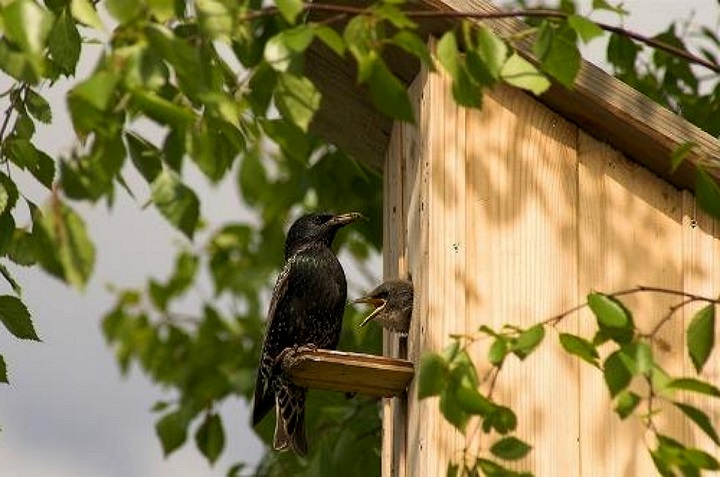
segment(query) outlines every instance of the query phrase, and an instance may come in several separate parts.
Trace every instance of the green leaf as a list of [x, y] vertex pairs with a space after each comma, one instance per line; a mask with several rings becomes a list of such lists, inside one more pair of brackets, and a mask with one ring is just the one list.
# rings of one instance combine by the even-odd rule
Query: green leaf
[[25, 52], [31, 54], [40, 55], [45, 47], [47, 35], [49, 31], [52, 18], [51, 14], [32, 0], [17, 0], [5, 4], [2, 11], [4, 33]]
[[672, 402], [677, 407], [702, 430], [707, 436], [711, 438], [716, 445], [720, 445], [720, 438], [706, 413], [695, 407], [679, 402]]
[[418, 399], [422, 399], [433, 396], [439, 395], [447, 386], [447, 380], [448, 374], [447, 363], [443, 357], [434, 353], [426, 353], [421, 356], [418, 372]]
[[371, 100], [376, 108], [381, 112], [395, 119], [410, 122], [414, 122], [414, 112], [407, 93], [405, 85], [392, 73], [381, 59], [378, 57], [373, 66], [368, 82]]
[[54, 254], [61, 266], [64, 274], [64, 279], [78, 289], [83, 289], [93, 271], [95, 259], [95, 248], [87, 234], [84, 222], [69, 206], [58, 200], [52, 204], [52, 208], [44, 214], [41, 225], [54, 248], [46, 252]]
[[280, 72], [286, 72], [295, 69], [295, 66], [302, 56], [302, 54], [309, 46], [314, 38], [315, 30], [308, 25], [303, 24], [296, 27], [282, 31], [268, 40], [265, 46], [264, 53], [264, 57], [273, 69]]
[[671, 172], [674, 172], [687, 157], [689, 154], [697, 145], [694, 141], [687, 141], [673, 149], [671, 156]]
[[422, 64], [432, 68], [433, 64], [426, 42], [422, 40], [418, 34], [408, 30], [401, 30], [392, 37], [391, 42], [405, 51], [421, 60]]
[[137, 88], [131, 91], [132, 99], [132, 104], [150, 118], [163, 125], [167, 125], [176, 128], [182, 128], [195, 121], [196, 115], [194, 111], [187, 106], [170, 101], [155, 93], [141, 88]]
[[325, 25], [314, 25], [314, 35], [318, 38], [335, 52], [339, 56], [344, 56], [347, 48], [346, 47], [345, 41], [341, 35], [337, 31], [330, 27]]
[[720, 389], [707, 382], [691, 378], [679, 378], [671, 381], [667, 386], [669, 388], [690, 391], [715, 397], [720, 397]]
[[71, 12], [73, 17], [81, 23], [99, 30], [103, 30], [104, 28], [99, 16], [90, 0], [71, 0]]
[[518, 337], [515, 343], [514, 342], [512, 352], [522, 360], [529, 356], [543, 340], [545, 335], [545, 330], [543, 324], [537, 324], [523, 331]]
[[581, 57], [576, 44], [576, 32], [566, 24], [558, 27], [548, 21], [543, 21], [536, 41], [533, 47], [534, 51], [542, 66], [544, 72], [553, 77], [566, 87], [571, 88], [581, 65]]
[[686, 335], [687, 346], [689, 355], [697, 372], [700, 373], [708, 359], [714, 347], [715, 319], [715, 308], [714, 304], [710, 304], [696, 312], [687, 328]]
[[25, 99], [25, 104], [29, 113], [36, 119], [41, 122], [47, 124], [52, 121], [52, 112], [49, 104], [45, 98], [32, 89], [28, 88]]
[[629, 342], [632, 338], [634, 330], [634, 326], [631, 314], [622, 304], [620, 301], [613, 297], [601, 293], [593, 292], [588, 295], [587, 302], [596, 319], [601, 330], [605, 333], [612, 339], [620, 344]]
[[598, 366], [597, 359], [598, 361], [599, 356], [595, 347], [588, 341], [578, 336], [566, 333], [560, 333], [559, 338], [560, 342], [565, 351], [582, 359], [596, 367]]
[[16, 297], [8, 295], [2, 295], [0, 298], [0, 321], [11, 334], [20, 339], [28, 339], [37, 341], [41, 341], [36, 332], [33, 326], [30, 315], [26, 307], [21, 300]]
[[140, 13], [142, 7], [139, 0], [106, 0], [106, 7], [111, 16], [121, 24], [129, 22], [131, 20]]
[[605, 361], [603, 367], [604, 378], [610, 392], [611, 397], [615, 397], [620, 392], [624, 390], [630, 383], [632, 379], [632, 374], [628, 369], [621, 355], [622, 351], [618, 350], [609, 355]]
[[138, 170], [149, 184], [159, 175], [162, 170], [161, 151], [148, 141], [132, 132], [126, 132], [125, 137], [128, 147], [128, 151], [135, 168]]
[[607, 53], [607, 60], [621, 72], [627, 72], [634, 71], [637, 55], [641, 48], [633, 41], [624, 35], [612, 33], [608, 42]]
[[49, 35], [48, 48], [52, 57], [65, 75], [73, 75], [80, 55], [82, 41], [75, 22], [67, 9], [63, 9], [55, 21]]
[[0, 383], [9, 383], [8, 378], [7, 371], [7, 367], [3, 356], [1, 354], [0, 356]]
[[281, 114], [285, 119], [298, 126], [302, 131], [307, 132], [310, 124], [314, 115], [319, 108], [321, 99], [321, 95], [312, 82], [308, 78], [297, 76], [288, 73], [284, 73], [279, 76], [277, 85], [275, 91], [275, 102], [277, 107]]
[[436, 52], [439, 61], [453, 79], [454, 80], [458, 73], [460, 66], [460, 59], [457, 42], [455, 34], [452, 30], [448, 30], [438, 41], [436, 47]]
[[8, 269], [4, 264], [0, 263], [0, 275], [2, 275], [11, 287], [14, 292], [19, 296], [22, 294], [22, 289], [19, 283], [17, 282]]
[[603, 35], [604, 31], [593, 21], [585, 17], [577, 15], [570, 15], [567, 20], [569, 25], [576, 31], [584, 43], [588, 43], [594, 39]]
[[513, 86], [530, 91], [536, 95], [540, 95], [550, 87], [550, 81], [530, 63], [515, 52], [507, 60], [504, 64], [501, 71], [501, 76], [504, 81]]
[[491, 30], [483, 25], [477, 26], [477, 39], [478, 43], [476, 52], [483, 61], [488, 71], [494, 79], [499, 79], [503, 66], [507, 60], [508, 50], [506, 43]]
[[720, 470], [720, 463], [715, 457], [699, 449], [687, 448], [683, 453], [683, 458], [695, 467], [700, 469], [715, 470]]
[[296, 20], [298, 15], [302, 12], [304, 8], [304, 4], [302, 0], [276, 0], [275, 3], [282, 16], [286, 19], [289, 24], [294, 24]]
[[210, 414], [197, 431], [195, 435], [196, 444], [198, 448], [211, 464], [215, 463], [222, 452], [225, 444], [225, 436], [221, 418], [218, 414]]
[[499, 433], [504, 435], [515, 430], [517, 426], [517, 418], [514, 412], [510, 408], [503, 406], [495, 406], [492, 412], [486, 416], [482, 423], [484, 432], [488, 433], [493, 429]]
[[[16, 185], [12, 179], [4, 173], [0, 171], [0, 215], [8, 213], [13, 209], [19, 197], [19, 193]], [[0, 230], [3, 235], [7, 236], [13, 230]]]
[[624, 390], [618, 394], [616, 401], [615, 411], [619, 416], [623, 420], [632, 414], [632, 413], [641, 401], [640, 396], [633, 392], [628, 390]]
[[605, 0], [592, 0], [592, 10], [606, 10], [614, 12], [621, 15], [627, 15], [629, 12], [623, 9], [622, 6], [623, 4], [621, 3], [616, 6], [612, 5]]
[[477, 388], [466, 381], [458, 386], [455, 393], [456, 402], [463, 411], [469, 414], [485, 416], [494, 411], [495, 407], [490, 400], [478, 392]]
[[151, 197], [153, 202], [164, 217], [173, 225], [190, 239], [192, 239], [198, 223], [200, 202], [194, 192], [182, 183], [176, 173], [168, 169], [164, 169], [151, 184]]
[[501, 336], [494, 340], [488, 351], [488, 359], [490, 363], [494, 366], [500, 366], [503, 362], [508, 352], [509, 352], [508, 347], [507, 339]]
[[156, 423], [156, 432], [162, 444], [164, 455], [166, 457], [183, 445], [187, 438], [187, 432], [188, 420], [185, 413], [182, 409], [167, 414], [160, 418]]
[[641, 341], [636, 344], [635, 351], [635, 355], [636, 371], [638, 374], [647, 375], [653, 370], [654, 364], [653, 356], [651, 347], [645, 341]]
[[531, 446], [519, 439], [513, 436], [509, 436], [501, 439], [493, 444], [490, 448], [490, 452], [497, 457], [506, 460], [517, 460], [526, 456], [532, 448]]

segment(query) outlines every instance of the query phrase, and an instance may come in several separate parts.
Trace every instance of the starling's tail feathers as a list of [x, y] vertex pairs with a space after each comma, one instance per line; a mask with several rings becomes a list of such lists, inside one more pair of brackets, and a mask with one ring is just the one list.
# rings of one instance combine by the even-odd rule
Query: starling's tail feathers
[[305, 389], [294, 385], [290, 383], [285, 382], [277, 385], [276, 396], [276, 421], [273, 447], [277, 450], [285, 450], [289, 448], [293, 450], [297, 455], [303, 456], [307, 454], [307, 444], [305, 432]]
[[275, 399], [270, 380], [271, 366], [272, 360], [263, 358], [261, 361], [256, 382], [252, 416], [252, 425], [255, 426], [271, 411], [275, 403]]

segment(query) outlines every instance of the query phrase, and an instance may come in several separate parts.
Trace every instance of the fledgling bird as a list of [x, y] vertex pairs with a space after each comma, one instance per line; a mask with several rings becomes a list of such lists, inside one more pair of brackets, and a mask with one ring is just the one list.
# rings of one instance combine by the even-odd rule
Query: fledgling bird
[[353, 303], [367, 303], [375, 306], [375, 310], [367, 317], [363, 321], [359, 326], [364, 326], [371, 320], [378, 322], [382, 327], [399, 333], [404, 336], [408, 333], [411, 319], [413, 304], [413, 285], [409, 280], [401, 279], [395, 279], [393, 280], [387, 280], [364, 296], [353, 301]]
[[276, 421], [273, 446], [276, 450], [291, 449], [299, 455], [305, 455], [307, 451], [304, 420], [305, 402], [305, 389], [292, 384], [282, 373], [281, 365], [283, 349], [307, 346], [334, 350], [340, 338], [342, 319], [347, 297], [346, 278], [342, 267], [331, 248], [337, 230], [362, 216], [356, 212], [339, 215], [313, 213], [302, 217], [295, 221], [287, 233], [284, 250], [285, 263], [276, 281], [268, 313], [268, 322], [264, 339], [255, 390], [252, 422], [255, 427], [275, 405]]

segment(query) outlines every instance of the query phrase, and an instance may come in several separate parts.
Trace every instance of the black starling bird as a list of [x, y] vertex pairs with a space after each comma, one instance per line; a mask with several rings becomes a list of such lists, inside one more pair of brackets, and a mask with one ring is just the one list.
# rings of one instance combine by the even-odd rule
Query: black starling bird
[[368, 303], [374, 305], [375, 309], [359, 326], [363, 326], [372, 320], [376, 321], [382, 326], [390, 330], [395, 331], [402, 335], [407, 335], [409, 328], [412, 313], [413, 303], [413, 286], [410, 281], [402, 279], [390, 280], [384, 282], [366, 295], [354, 301], [354, 303]]
[[346, 279], [342, 267], [332, 250], [331, 245], [338, 229], [362, 216], [356, 213], [337, 215], [315, 213], [304, 216], [295, 221], [289, 230], [285, 242], [285, 264], [277, 279], [269, 309], [268, 320], [256, 384], [252, 422], [256, 426], [272, 408], [276, 406], [276, 423], [273, 446], [277, 450], [291, 449], [300, 455], [305, 455], [307, 451], [304, 422], [305, 398], [305, 389], [292, 384], [283, 374], [281, 369], [282, 353], [284, 349], [306, 346], [333, 350], [339, 341], [343, 314], [347, 296]]

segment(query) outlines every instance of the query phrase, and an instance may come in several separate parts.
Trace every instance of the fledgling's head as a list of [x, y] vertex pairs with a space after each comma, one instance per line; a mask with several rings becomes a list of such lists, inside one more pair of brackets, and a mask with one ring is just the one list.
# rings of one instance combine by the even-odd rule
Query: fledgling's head
[[359, 326], [363, 326], [372, 320], [376, 321], [382, 326], [388, 329], [404, 334], [408, 333], [412, 313], [413, 303], [413, 285], [409, 280], [399, 279], [387, 280], [364, 296], [358, 299], [354, 300], [354, 303], [365, 303], [373, 305], [375, 309]]
[[310, 244], [317, 243], [323, 244], [329, 247], [331, 246], [337, 231], [344, 226], [363, 216], [360, 213], [354, 213], [335, 215], [327, 213], [313, 213], [305, 215], [296, 220], [290, 228], [285, 241], [285, 257], [288, 258], [299, 249]]

